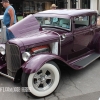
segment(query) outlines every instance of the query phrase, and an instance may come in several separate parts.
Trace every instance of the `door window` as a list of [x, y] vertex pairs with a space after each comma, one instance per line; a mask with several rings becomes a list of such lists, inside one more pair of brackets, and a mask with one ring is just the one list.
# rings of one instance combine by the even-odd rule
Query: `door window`
[[85, 27], [89, 25], [89, 16], [77, 16], [79, 17], [74, 17], [74, 22], [75, 28], [80, 28]]
[[94, 15], [92, 15], [91, 19], [91, 23], [93, 26], [96, 22], [96, 16]]

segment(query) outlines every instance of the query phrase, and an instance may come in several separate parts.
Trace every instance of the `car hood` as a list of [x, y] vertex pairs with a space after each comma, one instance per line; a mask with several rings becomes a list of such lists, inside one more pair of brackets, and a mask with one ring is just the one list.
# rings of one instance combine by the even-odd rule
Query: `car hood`
[[55, 41], [59, 41], [60, 38], [59, 35], [56, 34], [56, 32], [47, 30], [45, 31], [40, 31], [30, 36], [19, 38], [17, 38], [9, 40], [9, 43], [17, 44], [19, 47], [26, 46], [26, 47], [30, 45], [34, 46], [33, 47], [44, 44], [50, 43]]
[[13, 34], [14, 34], [15, 38], [23, 37], [29, 35], [30, 33], [30, 35], [34, 33], [39, 32], [40, 24], [39, 23], [34, 16], [34, 15], [31, 14], [29, 15], [20, 21], [8, 28]]

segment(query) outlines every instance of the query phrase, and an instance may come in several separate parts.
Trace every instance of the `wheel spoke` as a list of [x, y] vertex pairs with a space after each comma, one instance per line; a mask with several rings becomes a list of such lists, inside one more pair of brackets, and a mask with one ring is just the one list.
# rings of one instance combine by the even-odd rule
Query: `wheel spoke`
[[45, 75], [47, 71], [48, 70], [44, 69], [42, 71], [42, 75]]
[[41, 83], [40, 81], [37, 81], [36, 85], [38, 88]]
[[38, 74], [36, 73], [34, 77], [36, 79], [42, 78], [41, 77], [42, 73]]
[[43, 84], [43, 87], [46, 87], [48, 85], [45, 81]]
[[46, 77], [46, 81], [48, 79], [52, 79], [52, 76], [50, 75], [46, 75], [45, 79]]
[[34, 77], [35, 79], [39, 79], [40, 77], [41, 76], [36, 73]]

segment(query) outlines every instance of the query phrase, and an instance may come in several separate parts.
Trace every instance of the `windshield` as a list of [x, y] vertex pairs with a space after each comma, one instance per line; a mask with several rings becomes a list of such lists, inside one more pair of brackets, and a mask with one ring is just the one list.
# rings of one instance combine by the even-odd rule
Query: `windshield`
[[71, 30], [71, 20], [69, 19], [59, 18], [55, 17], [51, 18], [53, 17], [36, 17], [36, 19], [40, 22], [41, 26], [48, 26], [62, 28], [67, 30]]

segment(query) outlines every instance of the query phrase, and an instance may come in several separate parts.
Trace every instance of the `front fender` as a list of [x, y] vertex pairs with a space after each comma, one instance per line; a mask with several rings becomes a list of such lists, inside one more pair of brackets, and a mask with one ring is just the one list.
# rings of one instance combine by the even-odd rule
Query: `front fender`
[[64, 62], [65, 63], [67, 62], [65, 61], [60, 57], [56, 55], [46, 54], [41, 54], [39, 55], [38, 55], [31, 57], [29, 61], [28, 61], [24, 64], [21, 66], [24, 72], [27, 73], [33, 73], [38, 71], [45, 63], [54, 59], [57, 59]]

